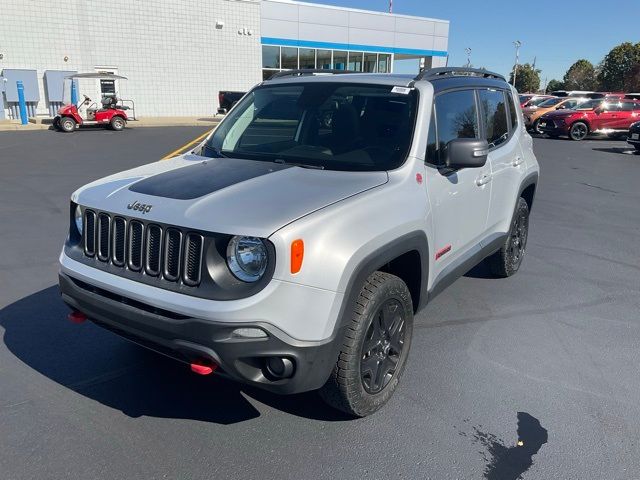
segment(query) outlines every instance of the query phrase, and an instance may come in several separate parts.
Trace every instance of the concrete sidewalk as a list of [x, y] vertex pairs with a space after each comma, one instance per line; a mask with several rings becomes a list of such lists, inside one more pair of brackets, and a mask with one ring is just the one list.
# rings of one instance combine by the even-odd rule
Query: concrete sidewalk
[[[127, 128], [149, 127], [193, 126], [208, 126], [215, 127], [224, 116], [218, 116], [215, 117], [144, 117], [137, 120], [129, 120], [127, 123]], [[30, 118], [28, 125], [21, 125], [19, 120], [0, 120], [0, 131], [22, 131], [45, 130], [52, 128], [51, 123], [53, 119], [42, 117]]]

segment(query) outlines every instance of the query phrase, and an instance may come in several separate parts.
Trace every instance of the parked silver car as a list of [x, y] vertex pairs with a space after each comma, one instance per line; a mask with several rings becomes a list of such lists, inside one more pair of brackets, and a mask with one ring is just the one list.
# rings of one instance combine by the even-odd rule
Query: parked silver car
[[217, 370], [233, 379], [283, 394], [317, 389], [328, 404], [358, 417], [376, 412], [393, 395], [406, 363], [411, 343], [414, 315], [450, 283], [486, 257], [495, 275], [507, 277], [517, 272], [524, 257], [528, 233], [528, 221], [538, 178], [538, 166], [515, 92], [500, 75], [481, 70], [446, 68], [428, 70], [416, 76], [305, 71], [283, 72], [253, 88], [199, 147], [187, 154], [113, 175], [80, 188], [71, 197], [69, 234], [60, 257], [60, 288], [74, 321], [91, 320], [131, 340], [190, 364], [195, 373], [207, 374]]

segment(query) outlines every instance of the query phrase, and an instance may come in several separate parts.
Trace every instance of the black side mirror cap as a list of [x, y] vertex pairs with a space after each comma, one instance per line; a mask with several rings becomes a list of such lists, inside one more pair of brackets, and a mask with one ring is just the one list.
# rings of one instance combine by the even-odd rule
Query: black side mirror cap
[[445, 148], [445, 162], [446, 166], [453, 169], [470, 168], [477, 168], [485, 166], [489, 150], [489, 146], [487, 141], [483, 139], [458, 138], [448, 142]]

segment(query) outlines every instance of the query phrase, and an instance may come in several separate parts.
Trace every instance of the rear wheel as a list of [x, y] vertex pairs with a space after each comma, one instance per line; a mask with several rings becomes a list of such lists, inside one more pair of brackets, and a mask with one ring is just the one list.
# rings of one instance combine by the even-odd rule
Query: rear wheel
[[524, 256], [528, 236], [529, 214], [529, 210], [527, 202], [520, 196], [508, 236], [501, 249], [489, 258], [487, 258], [493, 274], [500, 277], [509, 277], [517, 272], [522, 262]]
[[66, 133], [70, 133], [74, 131], [76, 127], [76, 123], [74, 119], [69, 117], [62, 117], [59, 122], [59, 126], [60, 130]]
[[122, 117], [116, 116], [111, 119], [110, 125], [111, 127], [114, 131], [120, 131], [124, 129], [126, 124], [126, 122]]
[[406, 285], [399, 277], [383, 272], [375, 272], [366, 279], [352, 312], [347, 312], [351, 317], [342, 342], [338, 359], [331, 376], [320, 391], [320, 395], [329, 405], [353, 416], [363, 417], [373, 413], [382, 407], [393, 394], [404, 369], [411, 342], [413, 321], [413, 308], [410, 294]]
[[580, 141], [584, 139], [588, 135], [589, 131], [587, 124], [583, 122], [575, 122], [571, 127], [569, 133], [569, 138], [575, 141]]

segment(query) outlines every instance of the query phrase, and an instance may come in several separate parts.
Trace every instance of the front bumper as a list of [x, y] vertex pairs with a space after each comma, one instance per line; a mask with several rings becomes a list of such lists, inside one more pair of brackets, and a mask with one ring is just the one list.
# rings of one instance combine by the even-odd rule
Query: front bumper
[[[546, 134], [559, 136], [564, 135], [568, 135], [568, 127], [564, 124], [559, 125], [557, 121], [555, 122], [551, 122], [544, 120], [540, 120], [539, 129], [542, 133]], [[546, 125], [543, 126], [543, 122], [547, 122]]]
[[[272, 325], [261, 322], [240, 323], [234, 322], [226, 323], [191, 317], [159, 308], [88, 283], [62, 272], [58, 275], [62, 298], [72, 309], [81, 311], [93, 322], [141, 345], [186, 363], [215, 364], [220, 366], [223, 374], [235, 380], [281, 394], [289, 394], [318, 389], [325, 383], [337, 359], [337, 342], [333, 341], [338, 335], [322, 342], [299, 341], [292, 338]], [[266, 359], [273, 356], [292, 360], [294, 367], [292, 376], [284, 379], [272, 378], [266, 369]], [[232, 335], [233, 330], [243, 327], [259, 328], [268, 334], [262, 338], [238, 338]]]

